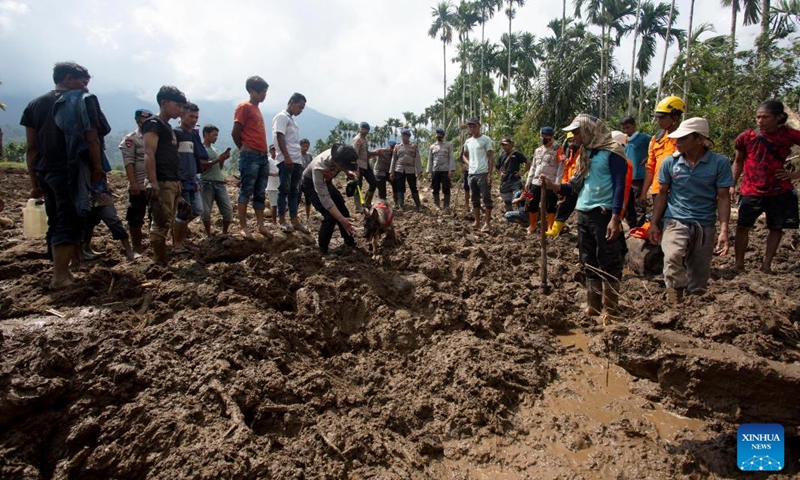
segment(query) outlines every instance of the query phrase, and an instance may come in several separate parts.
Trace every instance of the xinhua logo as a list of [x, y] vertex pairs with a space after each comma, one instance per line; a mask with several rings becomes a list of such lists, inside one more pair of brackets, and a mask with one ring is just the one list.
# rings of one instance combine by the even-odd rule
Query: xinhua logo
[[777, 424], [743, 424], [737, 430], [737, 463], [740, 470], [745, 471], [781, 471], [784, 466], [784, 428]]

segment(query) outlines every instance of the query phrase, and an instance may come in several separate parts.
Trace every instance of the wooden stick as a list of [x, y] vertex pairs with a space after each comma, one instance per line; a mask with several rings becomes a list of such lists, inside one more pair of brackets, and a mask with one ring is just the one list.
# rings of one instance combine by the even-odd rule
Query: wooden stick
[[546, 293], [547, 289], [547, 243], [546, 228], [547, 222], [546, 211], [547, 197], [546, 192], [545, 183], [542, 179], [541, 183], [539, 213], [540, 242], [541, 244], [541, 270], [540, 279], [541, 287]]
[[54, 309], [47, 309], [46, 312], [51, 314], [60, 318], [64, 318], [66, 315]]

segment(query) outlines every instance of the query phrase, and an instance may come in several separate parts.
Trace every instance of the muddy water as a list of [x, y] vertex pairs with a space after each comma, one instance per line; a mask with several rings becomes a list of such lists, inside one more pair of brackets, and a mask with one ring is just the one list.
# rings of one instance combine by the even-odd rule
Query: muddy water
[[[674, 472], [665, 469], [662, 476], [652, 470], [652, 462], [667, 456], [670, 446], [686, 440], [702, 441], [707, 439], [706, 422], [687, 418], [671, 413], [658, 404], [644, 399], [630, 389], [637, 381], [621, 368], [589, 353], [589, 343], [594, 339], [580, 331], [557, 337], [565, 353], [554, 358], [557, 377], [544, 391], [542, 397], [530, 405], [521, 405], [514, 421], [523, 424], [526, 434], [515, 438], [491, 437], [475, 441], [456, 441], [445, 444], [445, 457], [437, 471], [441, 478], [485, 479], [564, 478], [602, 479], [613, 478], [675, 478]], [[641, 467], [643, 476], [634, 474]], [[451, 461], [448, 456], [460, 458]]]

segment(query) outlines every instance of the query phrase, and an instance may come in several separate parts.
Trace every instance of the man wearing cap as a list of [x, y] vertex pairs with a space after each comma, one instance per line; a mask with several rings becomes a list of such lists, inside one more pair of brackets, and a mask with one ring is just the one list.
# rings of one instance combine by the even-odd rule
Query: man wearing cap
[[481, 201], [485, 209], [485, 219], [482, 231], [487, 233], [491, 231], [491, 213], [493, 205], [491, 190], [493, 169], [495, 164], [491, 138], [481, 134], [481, 125], [477, 117], [469, 118], [467, 123], [471, 136], [464, 144], [464, 157], [468, 163], [469, 184], [471, 192], [474, 222], [473, 227], [476, 228], [480, 227], [480, 219]]
[[374, 156], [373, 152], [369, 152], [367, 137], [370, 131], [370, 125], [366, 122], [361, 122], [359, 126], [359, 133], [353, 141], [353, 146], [358, 155], [358, 164], [359, 168], [357, 174], [359, 190], [362, 185], [362, 179], [366, 179], [368, 186], [367, 196], [363, 198], [365, 206], [361, 204], [362, 197], [354, 194], [354, 199], [357, 213], [362, 213], [366, 205], [367, 209], [371, 204], [372, 198], [376, 189], [376, 183], [374, 173], [369, 164], [369, 157]]
[[[379, 149], [373, 152], [377, 158], [374, 164], [373, 168], [376, 181], [376, 185], [379, 196], [382, 200], [387, 200], [387, 182], [390, 172], [390, 168], [393, 152], [396, 145], [396, 141], [389, 141], [387, 148]], [[392, 190], [394, 195], [394, 186]]]
[[563, 130], [573, 133], [572, 145], [582, 150], [575, 173], [568, 183], [552, 183], [547, 175], [542, 175], [542, 185], [563, 194], [577, 194], [578, 227], [578, 244], [580, 259], [586, 279], [587, 303], [587, 316], [598, 316], [602, 311], [609, 317], [616, 317], [618, 313], [618, 300], [625, 255], [627, 249], [621, 226], [621, 214], [624, 208], [627, 190], [626, 179], [628, 171], [628, 163], [621, 145], [612, 139], [611, 133], [602, 121], [592, 115], [580, 114]]
[[645, 206], [648, 202], [648, 191], [654, 200], [659, 191], [659, 175], [661, 164], [665, 158], [673, 154], [676, 150], [676, 141], [668, 135], [674, 132], [680, 124], [682, 115], [686, 108], [683, 100], [675, 96], [670, 96], [663, 99], [655, 108], [654, 115], [660, 130], [650, 141], [643, 185], [638, 201]]
[[638, 131], [636, 120], [631, 116], [627, 116], [621, 120], [621, 129], [623, 133], [627, 135], [627, 143], [625, 146], [625, 152], [633, 167], [631, 191], [626, 209], [626, 219], [630, 228], [641, 227], [646, 220], [646, 209], [642, 207], [642, 203], [637, 201], [643, 190], [646, 172], [646, 165], [648, 158], [649, 147], [652, 137], [646, 133]]
[[451, 179], [452, 173], [455, 169], [455, 163], [452, 143], [444, 141], [445, 131], [439, 127], [436, 131], [436, 143], [431, 145], [427, 171], [432, 180], [432, 185], [434, 204], [440, 208], [440, 199], [439, 192], [442, 191], [444, 196], [444, 210], [450, 209], [451, 185]]
[[153, 260], [158, 264], [166, 265], [166, 239], [174, 219], [176, 206], [181, 193], [180, 160], [175, 132], [168, 122], [180, 116], [187, 101], [185, 95], [174, 86], [162, 86], [157, 95], [157, 101], [160, 107], [159, 114], [151, 117], [144, 121], [142, 128], [145, 150], [144, 159], [147, 176], [145, 180], [145, 189], [153, 219], [150, 231], [150, 245], [153, 251]]
[[504, 202], [506, 212], [512, 211], [512, 202], [515, 192], [522, 189], [521, 175], [520, 168], [524, 166], [524, 170], [529, 170], [528, 159], [522, 154], [514, 149], [515, 143], [510, 137], [506, 137], [501, 140], [502, 152], [497, 161], [495, 166], [500, 173], [501, 183], [499, 188], [501, 197]]
[[332, 148], [317, 155], [303, 172], [303, 190], [314, 206], [323, 216], [318, 236], [318, 244], [322, 254], [327, 254], [331, 238], [337, 224], [346, 245], [354, 248], [356, 244], [353, 236], [354, 231], [344, 199], [341, 194], [332, 183], [332, 179], [341, 171], [348, 173], [358, 171], [357, 154], [353, 147], [339, 144], [333, 144]]
[[396, 198], [397, 210], [402, 211], [404, 207], [406, 182], [411, 191], [416, 210], [420, 212], [421, 206], [419, 194], [417, 187], [417, 176], [422, 174], [423, 170], [418, 147], [415, 143], [410, 143], [411, 131], [404, 128], [401, 132], [401, 143], [396, 145], [393, 151], [390, 169], [390, 179], [393, 183], [393, 188]]
[[[703, 118], [693, 118], [683, 122], [669, 137], [676, 140], [677, 152], [665, 158], [658, 173], [660, 190], [655, 202], [653, 214], [648, 233], [651, 243], [658, 244], [660, 240], [664, 255], [664, 279], [666, 284], [668, 301], [673, 304], [682, 302], [684, 292], [702, 294], [707, 287], [714, 248], [715, 225], [718, 214], [720, 230], [716, 245], [716, 254], [725, 255], [729, 249], [728, 227], [730, 212], [730, 188], [733, 184], [733, 175], [729, 159], [711, 151], [710, 146], [708, 121]], [[663, 236], [661, 225], [663, 219]]]
[[137, 125], [137, 129], [125, 135], [119, 146], [123, 158], [123, 162], [129, 183], [129, 198], [127, 206], [126, 220], [128, 224], [134, 252], [138, 254], [143, 252], [142, 242], [143, 238], [142, 229], [147, 208], [147, 199], [145, 195], [145, 185], [146, 171], [144, 161], [144, 146], [142, 130], [142, 126], [145, 120], [153, 115], [150, 110], [142, 108], [135, 111], [134, 118]]
[[[531, 234], [537, 229], [538, 223], [539, 208], [542, 191], [540, 179], [544, 174], [551, 183], [559, 183], [563, 173], [563, 164], [564, 156], [563, 149], [554, 140], [555, 133], [553, 127], [545, 126], [540, 129], [542, 145], [535, 150], [533, 160], [531, 164], [526, 182], [525, 189], [533, 194], [533, 199], [528, 205], [529, 221], [528, 233]], [[557, 195], [552, 191], [546, 190], [547, 227], [551, 229], [555, 220], [557, 205]]]

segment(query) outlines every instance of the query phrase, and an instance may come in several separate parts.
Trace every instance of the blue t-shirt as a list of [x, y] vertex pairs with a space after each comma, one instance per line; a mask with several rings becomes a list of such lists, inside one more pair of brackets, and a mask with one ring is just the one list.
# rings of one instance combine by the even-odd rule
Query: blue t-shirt
[[632, 180], [643, 180], [645, 177], [649, 146], [651, 136], [642, 132], [636, 132], [633, 136], [629, 137], [625, 150], [627, 158], [631, 161], [633, 168]]
[[707, 150], [705, 155], [699, 160], [692, 170], [682, 155], [677, 157], [669, 156], [665, 158], [658, 173], [659, 184], [670, 186], [664, 219], [671, 218], [686, 223], [692, 223], [696, 222], [704, 226], [714, 226], [716, 221], [717, 205], [717, 190], [721, 188], [730, 188], [733, 184], [733, 178], [731, 165], [727, 157]]

